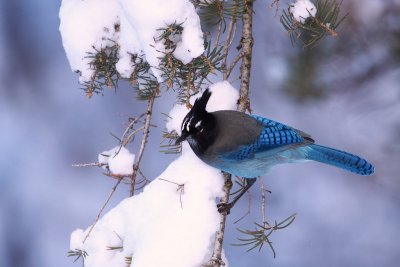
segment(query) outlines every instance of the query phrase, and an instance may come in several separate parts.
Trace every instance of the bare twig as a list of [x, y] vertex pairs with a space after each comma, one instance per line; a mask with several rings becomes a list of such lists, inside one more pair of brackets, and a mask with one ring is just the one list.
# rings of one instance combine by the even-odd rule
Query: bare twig
[[227, 62], [229, 51], [233, 41], [236, 30], [236, 17], [232, 17], [232, 18], [230, 21], [228, 28], [227, 35], [224, 45], [224, 50], [223, 48], [224, 53], [223, 70], [224, 68], [223, 75], [223, 79], [226, 80], [229, 78], [228, 72], [227, 69]]
[[84, 163], [76, 164], [72, 164], [72, 167], [93, 167], [91, 166], [101, 167], [107, 165], [106, 163], [94, 162], [96, 163]]
[[147, 181], [150, 181], [143, 173], [139, 167], [138, 171], [140, 175], [141, 176], [143, 176], [141, 177]]
[[122, 140], [121, 143], [123, 143], [122, 146], [124, 146], [130, 141], [123, 141], [125, 140], [127, 140], [126, 136], [136, 123], [140, 122], [138, 121], [147, 113], [144, 113], [139, 116], [140, 117], [135, 118], [131, 118], [130, 117], [131, 121], [128, 126], [125, 130], [123, 134], [121, 139], [119, 140]]
[[219, 44], [219, 42], [222, 30], [222, 24], [223, 20], [221, 20], [218, 24], [216, 39], [215, 46], [218, 46]]
[[272, 8], [274, 5], [275, 7], [275, 17], [277, 15], [279, 8], [279, 0], [273, 0], [273, 1], [270, 6]]
[[105, 202], [101, 208], [97, 215], [88, 232], [83, 240], [83, 243], [85, 243], [85, 242], [91, 233], [94, 227], [100, 218], [101, 215], [103, 211], [109, 202], [111, 198], [115, 192], [118, 186], [121, 182], [123, 179], [123, 177], [121, 177], [113, 187], [110, 193]]
[[243, 56], [244, 55], [240, 52], [232, 61], [230, 65], [227, 67], [226, 72], [226, 79], [228, 79], [231, 73], [236, 65]]
[[243, 219], [250, 214], [251, 210], [251, 202], [252, 198], [251, 195], [251, 191], [249, 190], [246, 192], [248, 196], [248, 208], [245, 214], [243, 215], [238, 219], [233, 223], [235, 224], [239, 222]]
[[142, 130], [144, 130], [145, 126], [143, 126], [133, 131], [126, 137], [121, 144], [121, 146], [126, 146], [131, 140], [136, 133]]
[[179, 194], [181, 209], [183, 209], [182, 196], [184, 193], [184, 188], [185, 184], [181, 184], [177, 183], [176, 182], [161, 178], [157, 178], [160, 180], [168, 182], [174, 184], [178, 186], [177, 191], [179, 191]]
[[262, 178], [260, 178], [259, 181], [260, 181], [261, 195], [262, 201], [261, 205], [262, 213], [262, 221], [264, 226], [267, 222], [266, 215], [266, 204], [265, 206], [266, 200], [265, 193], [266, 191], [264, 186], [264, 182]]
[[149, 134], [150, 125], [152, 114], [153, 107], [156, 95], [156, 93], [155, 93], [149, 98], [148, 103], [148, 107], [147, 109], [145, 123], [143, 131], [143, 136], [139, 152], [135, 163], [133, 167], [133, 172], [131, 176], [131, 184], [130, 195], [132, 196], [134, 195], [135, 187], [135, 182], [137, 174], [144, 151], [148, 140]]

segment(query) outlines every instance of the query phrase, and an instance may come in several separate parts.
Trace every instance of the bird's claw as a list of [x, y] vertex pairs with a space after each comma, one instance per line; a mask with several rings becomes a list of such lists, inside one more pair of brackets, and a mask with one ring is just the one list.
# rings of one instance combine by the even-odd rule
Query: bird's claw
[[217, 203], [217, 208], [219, 213], [221, 214], [226, 213], [228, 216], [230, 213], [230, 211], [233, 206], [232, 203], [219, 203], [218, 205]]

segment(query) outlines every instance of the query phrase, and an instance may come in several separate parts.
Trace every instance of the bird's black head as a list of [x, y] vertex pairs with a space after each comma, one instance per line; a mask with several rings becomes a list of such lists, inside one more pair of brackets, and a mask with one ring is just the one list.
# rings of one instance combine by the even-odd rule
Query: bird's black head
[[185, 117], [182, 123], [181, 129], [182, 133], [180, 137], [176, 140], [176, 145], [183, 141], [187, 139], [192, 149], [197, 153], [201, 153], [212, 143], [214, 135], [213, 130], [215, 127], [215, 120], [212, 114], [211, 114], [206, 111], [206, 107], [211, 95], [211, 93], [207, 88], [200, 98], [196, 99], [194, 104], [192, 108]]

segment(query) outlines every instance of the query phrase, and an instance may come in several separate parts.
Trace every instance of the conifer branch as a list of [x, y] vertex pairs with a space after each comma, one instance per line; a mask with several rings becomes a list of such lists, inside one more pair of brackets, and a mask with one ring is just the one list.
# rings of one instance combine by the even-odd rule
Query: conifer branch
[[[238, 111], [243, 112], [250, 110], [249, 91], [249, 87], [251, 66], [253, 39], [252, 34], [253, 4], [253, 0], [243, 0], [244, 4], [245, 12], [242, 17], [242, 52], [243, 56], [240, 70], [241, 78], [240, 93]], [[209, 262], [204, 266], [209, 267], [218, 267], [226, 265], [222, 260], [222, 250], [224, 238], [226, 219], [229, 212], [225, 211], [220, 214], [220, 225], [219, 230], [216, 234], [213, 255]], [[229, 197], [232, 186], [231, 174], [224, 173], [225, 182], [223, 190], [224, 194], [219, 203], [229, 203]], [[229, 51], [229, 47], [233, 39], [233, 34], [228, 30], [228, 34], [225, 50], [225, 61]], [[229, 26], [233, 32], [233, 28], [235, 24], [235, 18], [232, 18]], [[224, 76], [225, 78], [226, 73], [225, 71]]]
[[249, 89], [251, 69], [252, 59], [252, 50], [254, 39], [253, 41], [252, 30], [253, 8], [253, 0], [245, 0], [245, 12], [242, 19], [243, 23], [242, 36], [241, 43], [242, 41], [242, 50], [243, 58], [241, 64], [240, 71], [241, 77], [240, 92], [240, 96], [238, 110], [242, 112], [249, 111], [251, 114], [249, 95]]
[[328, 35], [329, 36], [336, 37], [338, 34], [336, 30], [344, 19], [347, 17], [347, 14], [341, 17], [340, 16], [341, 7], [342, 1], [338, 2], [335, 0], [318, 0], [316, 5], [317, 11], [315, 16], [310, 15], [303, 23], [296, 20], [290, 10], [290, 5], [285, 11], [284, 9], [280, 19], [283, 26], [289, 34], [292, 44], [297, 43], [304, 47], [303, 48], [316, 46], [321, 39]]
[[[216, 234], [213, 254], [211, 258], [204, 266], [205, 267], [217, 267], [224, 266], [225, 264], [222, 259], [222, 253], [225, 230], [225, 229], [228, 212], [227, 209], [220, 214], [220, 221], [219, 230]], [[223, 196], [221, 199], [220, 203], [229, 203], [229, 201], [230, 191], [233, 185], [231, 178], [231, 175], [227, 173], [223, 173], [225, 181], [223, 189]]]

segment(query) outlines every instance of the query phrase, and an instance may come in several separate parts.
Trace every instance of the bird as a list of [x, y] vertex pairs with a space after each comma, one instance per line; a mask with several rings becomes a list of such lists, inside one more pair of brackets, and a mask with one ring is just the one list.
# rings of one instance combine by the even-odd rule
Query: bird
[[218, 205], [218, 211], [229, 211], [239, 199], [254, 183], [258, 177], [264, 175], [277, 164], [307, 161], [315, 161], [333, 166], [361, 175], [372, 175], [375, 171], [374, 166], [366, 160], [358, 156], [336, 149], [316, 144], [309, 134], [281, 123], [256, 115], [249, 115], [235, 110], [221, 110], [213, 112], [207, 112], [206, 107], [212, 92], [207, 88], [200, 97], [196, 99], [192, 107], [183, 120], [181, 126], [181, 134], [176, 140], [177, 145], [186, 140], [197, 157], [207, 164], [232, 175], [244, 178], [244, 184], [237, 196], [229, 203], [222, 203]]

